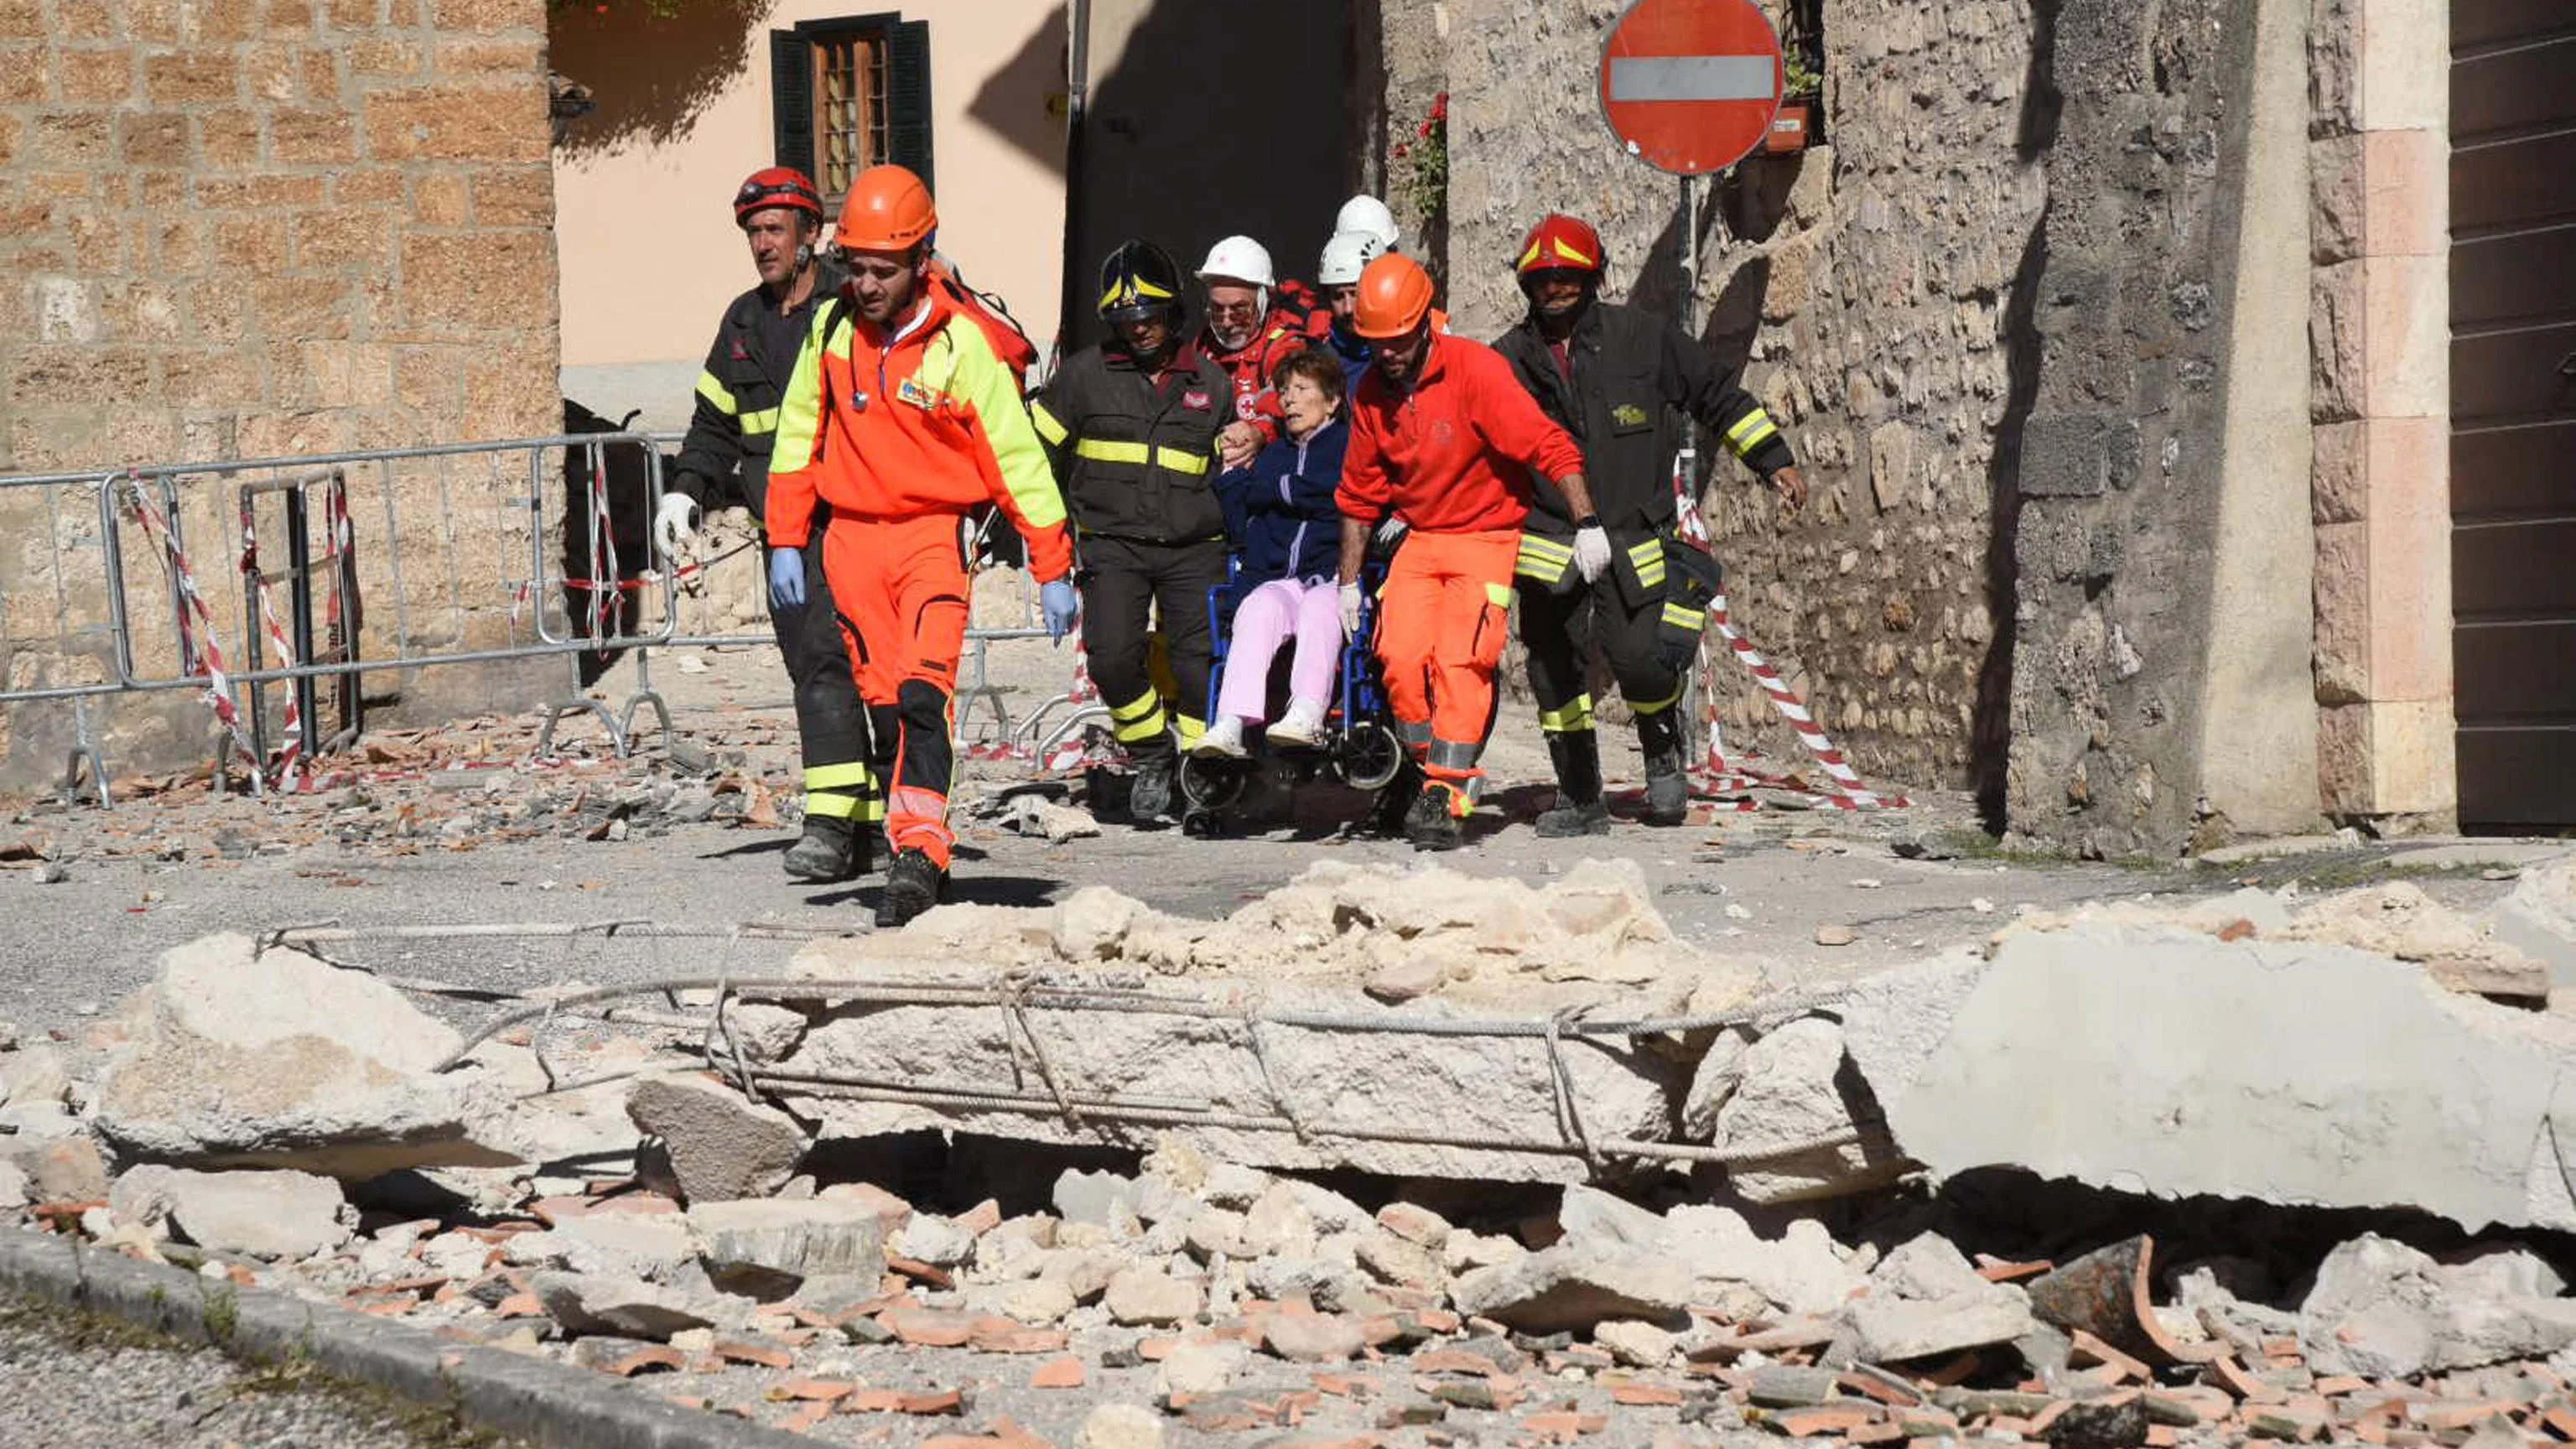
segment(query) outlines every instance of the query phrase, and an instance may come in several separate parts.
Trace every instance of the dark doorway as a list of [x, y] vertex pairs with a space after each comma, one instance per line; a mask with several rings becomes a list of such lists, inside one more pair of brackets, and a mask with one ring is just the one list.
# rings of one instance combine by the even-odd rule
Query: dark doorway
[[2453, 556], [2460, 813], [2464, 825], [2521, 828], [2576, 825], [2576, 567], [2576, 349], [2576, 84], [2576, 9], [2563, 0], [2456, 0], [2452, 8], [2451, 316]]
[[1309, 278], [1347, 188], [1351, 168], [1352, 0], [1309, 0], [1284, 10], [1259, 12], [1197, 0], [1092, 0], [1091, 87], [1082, 138], [1081, 195], [1069, 199], [1075, 292], [1065, 309], [1075, 325], [1066, 350], [1098, 341], [1103, 332], [1088, 303], [1099, 263], [1119, 241], [1132, 236], [1155, 241], [1191, 272], [1216, 239], [1240, 232], [1268, 247], [1280, 278]]

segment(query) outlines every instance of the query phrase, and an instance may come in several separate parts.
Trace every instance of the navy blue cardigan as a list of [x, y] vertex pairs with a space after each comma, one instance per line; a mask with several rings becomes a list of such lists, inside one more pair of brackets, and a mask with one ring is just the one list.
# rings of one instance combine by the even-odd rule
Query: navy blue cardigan
[[1237, 582], [1246, 590], [1271, 580], [1332, 578], [1338, 570], [1341, 525], [1336, 496], [1349, 436], [1349, 425], [1338, 416], [1301, 441], [1284, 438], [1265, 447], [1249, 466], [1224, 473], [1215, 485], [1238, 562]]

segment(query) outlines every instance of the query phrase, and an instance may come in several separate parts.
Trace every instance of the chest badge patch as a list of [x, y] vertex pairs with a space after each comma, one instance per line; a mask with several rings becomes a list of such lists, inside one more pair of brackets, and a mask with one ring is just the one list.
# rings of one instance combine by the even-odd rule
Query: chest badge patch
[[729, 353], [731, 360], [739, 362], [750, 360], [750, 353], [748, 347], [740, 338], [731, 340]]
[[927, 410], [935, 408], [940, 400], [939, 395], [913, 379], [905, 378], [897, 386], [896, 395], [899, 400], [919, 408]]
[[1649, 422], [1648, 414], [1642, 408], [1634, 404], [1620, 404], [1613, 408], [1611, 416], [1613, 422], [1622, 427], [1641, 427]]
[[1183, 408], [1199, 411], [1209, 410], [1211, 406], [1211, 395], [1205, 390], [1192, 389], [1185, 392], [1182, 399]]

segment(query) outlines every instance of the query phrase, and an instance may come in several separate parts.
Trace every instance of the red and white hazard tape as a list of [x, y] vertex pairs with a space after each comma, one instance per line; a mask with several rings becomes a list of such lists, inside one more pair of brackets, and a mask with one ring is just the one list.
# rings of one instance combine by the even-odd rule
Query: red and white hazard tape
[[[1872, 792], [1816, 723], [1811, 711], [1762, 655], [1735, 629], [1728, 614], [1726, 594], [1719, 592], [1707, 608], [1710, 621], [1834, 784], [1832, 789], [1820, 792], [1794, 778], [1770, 775], [1730, 764], [1723, 754], [1718, 730], [1714, 664], [1703, 633], [1700, 645], [1699, 673], [1709, 753], [1698, 775], [1704, 792], [1726, 796], [1755, 788], [1792, 791], [1842, 809], [1907, 808], [1905, 797]], [[1684, 541], [1703, 549], [1712, 549], [1712, 538], [1695, 504], [1684, 459], [1677, 456], [1673, 475], [1677, 532]], [[1758, 807], [1743, 801], [1733, 806], [1741, 811]]]
[[177, 622], [184, 654], [194, 655], [206, 670], [206, 698], [219, 723], [226, 728], [252, 773], [255, 788], [265, 788], [265, 780], [256, 749], [242, 723], [211, 612], [166, 519], [151, 502], [136, 470], [128, 470], [126, 507], [162, 550], [182, 602]]
[[[241, 548], [239, 567], [255, 598], [261, 623], [282, 669], [293, 669], [299, 664], [288, 635], [275, 612], [267, 579], [259, 564], [252, 497], [245, 492], [240, 504]], [[267, 765], [274, 771], [278, 788], [289, 791], [296, 790], [303, 750], [304, 725], [298, 692], [291, 684], [285, 694], [281, 746]]]

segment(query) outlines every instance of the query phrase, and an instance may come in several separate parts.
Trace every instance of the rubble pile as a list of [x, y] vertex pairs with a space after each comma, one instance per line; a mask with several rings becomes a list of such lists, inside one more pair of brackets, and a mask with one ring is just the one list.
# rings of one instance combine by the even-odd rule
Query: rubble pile
[[[2412, 960], [2321, 937], [2360, 921], [2467, 945], [2398, 890], [2201, 923], [2131, 914], [2017, 922], [1993, 944], [1861, 981], [1831, 1011], [1751, 1028], [1682, 1032], [1573, 1070], [1596, 1132], [1632, 1090], [1666, 1132], [1701, 1140], [1735, 1128], [1781, 1138], [1884, 1106], [1896, 1143], [1740, 1161], [1721, 1173], [1637, 1162], [1604, 1186], [1468, 1174], [1469, 1150], [1411, 1146], [1437, 1169], [1368, 1167], [1367, 1146], [1316, 1140], [1311, 1163], [1276, 1163], [1278, 1135], [1130, 1124], [1137, 1152], [1086, 1159], [1028, 1141], [1068, 1125], [1038, 1116], [970, 1173], [930, 1187], [891, 1142], [836, 1112], [887, 1107], [765, 1091], [699, 1068], [700, 1036], [610, 1034], [556, 1023], [487, 1040], [449, 1071], [459, 1034], [368, 974], [224, 935], [170, 952], [154, 985], [77, 1040], [0, 1034], [0, 1215], [125, 1253], [627, 1378], [642, 1391], [838, 1441], [1126, 1449], [1193, 1432], [1412, 1445], [1979, 1439], [2093, 1446], [2330, 1442], [2454, 1446], [2576, 1441], [2576, 1313], [2555, 1234], [2473, 1238], [2538, 1200], [2532, 1141], [2557, 1152], [2550, 1096], [2564, 1018], [2465, 994]], [[1618, 1009], [1751, 999], [1750, 973], [1673, 943], [1628, 872], [1587, 866], [1540, 890], [1429, 872], [1399, 879], [1320, 869], [1221, 923], [1178, 922], [1102, 892], [1045, 911], [939, 910], [908, 932], [808, 949], [795, 970], [818, 981], [923, 969], [953, 951], [988, 973], [1154, 990], [1338, 993], [1380, 1012]], [[1008, 1011], [816, 1001], [732, 1003], [727, 1031], [745, 1063], [840, 1061], [925, 1084], [1012, 1062]], [[1422, 1067], [1406, 1078], [1343, 1035], [1275, 1028], [1271, 1067], [1314, 1109], [1435, 1117], [1459, 1097], [1548, 1111], [1544, 1055], [1524, 1078], [1515, 1040], [1388, 1037]], [[1143, 1014], [1104, 1012], [1050, 1035], [1050, 1064], [1096, 1091], [1225, 1094], [1241, 1021], [1185, 1016], [1153, 1038], [1119, 1034]], [[1442, 963], [1437, 984], [1398, 1003], [1368, 1002], [1394, 936]], [[2059, 1186], [1926, 1188], [2002, 1153]], [[2102, 1179], [2130, 1193], [2226, 1180], [2238, 1205], [2175, 1204], [2066, 1186]], [[2306, 1002], [2305, 1035], [2280, 1035], [2273, 994]], [[2409, 1208], [2329, 1217], [2300, 1205]], [[2316, 1072], [2292, 1091], [2261, 1072]]]
[[[666, 752], [617, 760], [596, 728], [576, 719], [564, 723], [557, 753], [541, 758], [533, 752], [542, 711], [465, 720], [429, 729], [377, 729], [350, 755], [325, 757], [299, 791], [258, 798], [217, 789], [210, 765], [175, 774], [121, 777], [111, 786], [119, 802], [149, 801], [151, 809], [96, 812], [40, 804], [16, 816], [14, 834], [0, 836], [0, 862], [35, 861], [50, 882], [85, 860], [132, 860], [221, 871], [256, 857], [291, 856], [326, 844], [364, 855], [404, 856], [550, 838], [603, 842], [653, 838], [679, 825], [710, 821], [771, 830], [797, 820], [797, 794], [783, 774], [764, 776], [750, 761], [781, 738], [776, 723], [747, 717], [727, 721], [729, 748], [709, 749], [685, 740]], [[360, 877], [332, 866], [314, 871], [362, 884]]]

